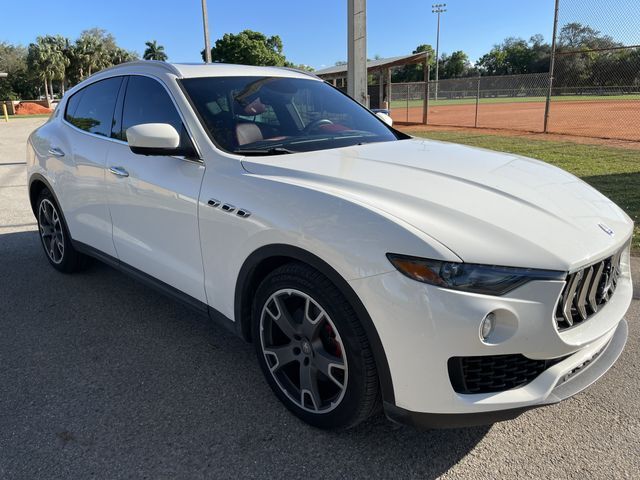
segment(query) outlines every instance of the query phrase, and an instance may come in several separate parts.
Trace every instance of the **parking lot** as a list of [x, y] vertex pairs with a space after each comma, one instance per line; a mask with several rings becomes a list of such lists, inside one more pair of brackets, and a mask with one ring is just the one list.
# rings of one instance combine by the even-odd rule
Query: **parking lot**
[[634, 258], [635, 294], [627, 318], [631, 329], [628, 344], [616, 366], [590, 389], [561, 404], [528, 412], [515, 420], [486, 427], [468, 429], [420, 431], [390, 423], [381, 416], [349, 432], [329, 433], [311, 428], [294, 418], [275, 398], [261, 376], [252, 347], [161, 295], [96, 261], [86, 272], [68, 277], [51, 269], [42, 251], [27, 198], [24, 153], [27, 134], [45, 120], [39, 117], [0, 124], [0, 479], [85, 478], [436, 478], [637, 478], [640, 467], [640, 355], [638, 351], [640, 328], [640, 258]]

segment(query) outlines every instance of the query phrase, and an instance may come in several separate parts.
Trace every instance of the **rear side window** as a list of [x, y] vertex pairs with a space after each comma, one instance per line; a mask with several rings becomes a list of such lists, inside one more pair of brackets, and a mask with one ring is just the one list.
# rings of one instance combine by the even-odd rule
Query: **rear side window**
[[65, 114], [65, 118], [68, 122], [77, 127], [88, 132], [107, 137], [110, 137], [113, 120], [114, 111], [119, 90], [122, 81], [122, 77], [115, 77], [94, 83], [84, 88], [71, 96], [68, 102]]
[[136, 125], [150, 123], [166, 123], [171, 125], [180, 133], [182, 129], [182, 121], [169, 95], [163, 86], [157, 81], [149, 77], [137, 76], [130, 76], [124, 101], [122, 125], [125, 132], [130, 127]]

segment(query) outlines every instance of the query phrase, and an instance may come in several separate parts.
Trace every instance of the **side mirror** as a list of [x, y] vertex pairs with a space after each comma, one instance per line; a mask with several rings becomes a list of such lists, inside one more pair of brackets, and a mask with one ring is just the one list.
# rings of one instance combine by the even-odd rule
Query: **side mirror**
[[176, 130], [172, 125], [163, 123], [150, 123], [135, 125], [126, 130], [126, 136], [129, 147], [133, 153], [144, 155], [157, 155], [161, 156], [168, 155], [182, 155], [185, 153], [179, 148], [180, 142], [180, 136]]
[[376, 116], [380, 118], [383, 121], [389, 126], [393, 126], [393, 119], [388, 115], [382, 112], [375, 112]]

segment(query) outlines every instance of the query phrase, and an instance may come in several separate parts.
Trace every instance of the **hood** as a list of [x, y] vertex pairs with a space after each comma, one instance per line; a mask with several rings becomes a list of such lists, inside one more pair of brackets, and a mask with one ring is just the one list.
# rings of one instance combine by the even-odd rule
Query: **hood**
[[563, 270], [569, 270], [597, 260], [624, 244], [631, 235], [633, 224], [627, 215], [611, 201], [577, 177], [543, 162], [519, 156], [443, 142], [412, 139], [288, 155], [246, 158], [243, 162], [245, 169], [254, 174], [277, 177], [281, 180], [323, 190], [343, 198], [352, 199], [405, 221], [445, 245], [465, 262]]

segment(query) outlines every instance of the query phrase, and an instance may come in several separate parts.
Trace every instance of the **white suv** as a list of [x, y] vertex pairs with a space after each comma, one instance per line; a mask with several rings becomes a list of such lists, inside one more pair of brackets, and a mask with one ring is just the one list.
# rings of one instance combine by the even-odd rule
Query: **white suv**
[[62, 272], [78, 271], [91, 255], [171, 294], [255, 344], [258, 360], [270, 386], [286, 407], [308, 423], [325, 428], [346, 428], [361, 422], [381, 407], [392, 420], [428, 427], [483, 424], [513, 417], [526, 409], [557, 402], [584, 389], [613, 365], [625, 345], [628, 327], [623, 317], [633, 297], [628, 256], [633, 223], [621, 209], [578, 178], [544, 163], [522, 157], [408, 137], [331, 86], [311, 75], [286, 69], [229, 65], [176, 65], [159, 62], [134, 62], [99, 72], [69, 91], [48, 122], [33, 133], [28, 142], [28, 190], [49, 263]]

